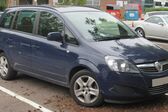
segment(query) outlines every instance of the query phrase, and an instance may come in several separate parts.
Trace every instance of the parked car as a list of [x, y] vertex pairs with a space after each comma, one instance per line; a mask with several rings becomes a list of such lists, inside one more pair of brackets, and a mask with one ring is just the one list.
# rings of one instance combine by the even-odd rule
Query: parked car
[[164, 40], [168, 40], [168, 15], [156, 15], [158, 16], [154, 16], [150, 17], [147, 19], [143, 21], [137, 21], [133, 22], [133, 30], [134, 28], [136, 32], [141, 36], [147, 38], [152, 38]]
[[59, 85], [70, 88], [71, 95], [78, 104], [91, 107], [100, 105], [104, 102], [102, 101], [111, 102], [111, 101], [121, 103], [132, 102], [150, 98], [158, 95], [162, 95], [168, 91], [168, 52], [156, 46], [149, 41], [143, 38], [139, 38], [136, 33], [127, 26], [114, 17], [109, 14], [96, 9], [83, 7], [69, 7], [55, 8], [43, 6], [34, 6], [28, 7], [16, 7], [5, 10], [3, 17], [0, 20], [0, 75], [3, 80], [13, 80], [16, 76], [17, 72], [19, 72]]
[[144, 15], [144, 19], [147, 19], [152, 16], [159, 15], [168, 15], [168, 11], [151, 11], [153, 12], [148, 12]]
[[0, 12], [0, 18], [1, 16], [3, 13], [4, 12]]

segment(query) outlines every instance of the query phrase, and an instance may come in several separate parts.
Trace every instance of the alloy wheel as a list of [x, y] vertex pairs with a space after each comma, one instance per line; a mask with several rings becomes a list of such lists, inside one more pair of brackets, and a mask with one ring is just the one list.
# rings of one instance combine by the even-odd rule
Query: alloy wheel
[[5, 77], [8, 73], [8, 62], [6, 57], [2, 56], [0, 58], [0, 71], [1, 75]]
[[100, 90], [99, 92], [99, 87], [96, 81], [92, 77], [88, 76], [82, 76], [80, 77], [75, 81], [74, 86], [74, 92], [78, 100], [84, 103], [88, 104], [92, 103], [97, 100]]
[[137, 29], [136, 31], [139, 36], [144, 37], [144, 31], [141, 29]]

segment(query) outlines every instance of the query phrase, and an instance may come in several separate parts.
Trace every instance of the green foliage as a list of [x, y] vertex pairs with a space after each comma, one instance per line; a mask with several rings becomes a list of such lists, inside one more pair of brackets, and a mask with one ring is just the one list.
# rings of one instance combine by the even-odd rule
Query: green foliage
[[7, 6], [7, 1], [5, 0], [0, 0], [0, 10], [3, 11]]
[[168, 11], [168, 8], [147, 8], [146, 7], [145, 12], [158, 11]]
[[75, 5], [80, 5], [81, 6], [86, 4], [86, 0], [72, 0], [72, 3]]
[[82, 6], [86, 4], [86, 0], [58, 0], [59, 3], [64, 3], [61, 5], [77, 5]]

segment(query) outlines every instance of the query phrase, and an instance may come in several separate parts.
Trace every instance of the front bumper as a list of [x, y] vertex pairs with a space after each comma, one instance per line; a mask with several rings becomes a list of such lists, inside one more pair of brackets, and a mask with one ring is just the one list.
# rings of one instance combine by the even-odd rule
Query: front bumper
[[151, 73], [153, 74], [147, 73], [136, 74], [128, 73], [124, 73], [112, 72], [111, 70], [105, 71], [107, 70], [103, 70], [99, 76], [98, 78], [101, 91], [105, 99], [109, 101], [130, 102], [138, 101], [140, 100], [150, 98], [154, 96], [161, 95], [168, 92], [168, 81], [167, 84], [166, 84], [154, 87], [152, 87], [152, 80], [155, 79], [168, 76], [168, 71], [167, 71], [160, 73]]

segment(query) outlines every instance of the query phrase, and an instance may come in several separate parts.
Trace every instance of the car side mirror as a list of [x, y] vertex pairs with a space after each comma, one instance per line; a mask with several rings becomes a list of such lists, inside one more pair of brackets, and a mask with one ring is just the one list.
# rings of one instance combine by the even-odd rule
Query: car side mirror
[[47, 40], [52, 41], [63, 42], [63, 38], [60, 32], [50, 32], [47, 36]]
[[162, 22], [157, 23], [162, 26], [166, 25]]

